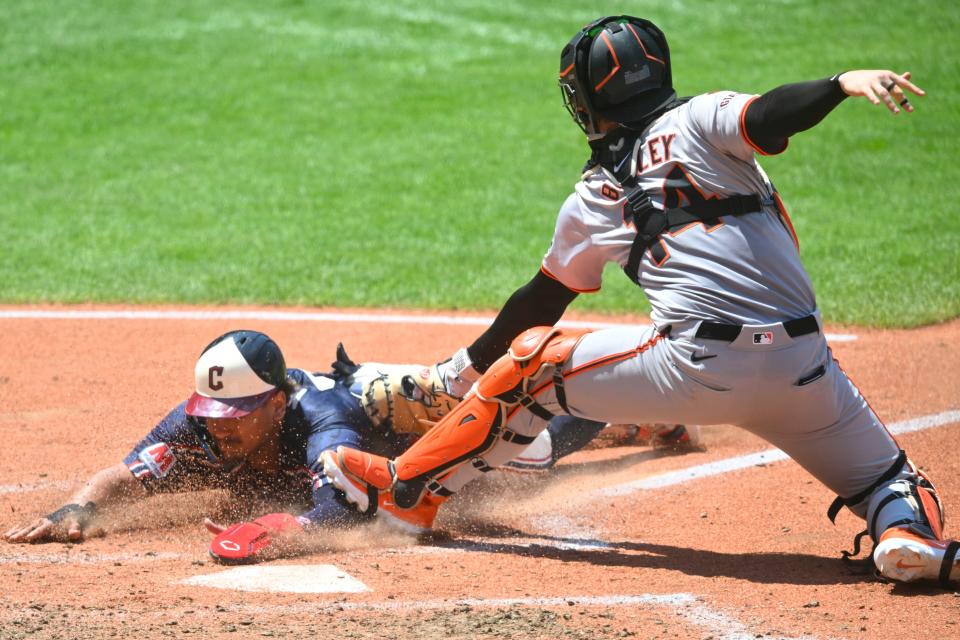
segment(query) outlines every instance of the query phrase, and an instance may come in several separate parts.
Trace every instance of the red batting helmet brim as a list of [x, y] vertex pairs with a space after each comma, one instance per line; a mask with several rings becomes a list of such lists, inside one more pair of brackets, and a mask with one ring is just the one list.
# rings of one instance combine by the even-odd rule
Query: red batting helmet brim
[[277, 391], [273, 389], [253, 396], [237, 398], [214, 398], [193, 393], [187, 402], [185, 409], [186, 414], [191, 416], [209, 418], [237, 418], [246, 416], [261, 406]]

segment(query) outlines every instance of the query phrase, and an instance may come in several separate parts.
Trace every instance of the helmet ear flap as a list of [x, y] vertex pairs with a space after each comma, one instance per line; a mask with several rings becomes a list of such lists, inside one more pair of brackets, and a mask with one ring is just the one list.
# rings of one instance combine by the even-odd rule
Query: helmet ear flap
[[587, 71], [585, 63], [592, 38], [590, 34], [604, 19], [595, 21], [578, 32], [562, 50], [559, 83], [564, 105], [573, 120], [589, 138], [593, 139], [601, 135], [597, 129], [595, 113], [590, 100], [590, 92], [586, 83]]

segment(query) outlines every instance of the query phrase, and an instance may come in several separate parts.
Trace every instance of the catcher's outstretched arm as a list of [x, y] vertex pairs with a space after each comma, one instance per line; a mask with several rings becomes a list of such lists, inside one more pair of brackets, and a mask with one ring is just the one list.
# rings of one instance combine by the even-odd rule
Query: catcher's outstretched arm
[[764, 153], [775, 154], [785, 150], [788, 137], [815, 126], [848, 96], [841, 88], [836, 76], [829, 78], [783, 85], [766, 92], [746, 107], [743, 122], [746, 134]]
[[883, 104], [894, 114], [899, 113], [901, 106], [910, 113], [914, 109], [905, 96], [905, 89], [921, 97], [926, 93], [910, 81], [910, 72], [899, 74], [889, 70], [854, 70], [823, 79], [783, 85], [767, 92], [749, 104], [746, 109], [743, 123], [747, 137], [766, 153], [773, 154], [781, 152], [786, 148], [788, 137], [811, 128], [821, 121], [848, 96], [854, 97], [863, 96], [875, 104]]
[[125, 464], [120, 463], [100, 471], [90, 478], [81, 489], [59, 509], [26, 525], [14, 527], [6, 532], [3, 537], [9, 543], [26, 543], [47, 541], [65, 537], [72, 541], [82, 540], [86, 529], [95, 514], [97, 509], [124, 501], [140, 499], [147, 495], [139, 481], [134, 478]]
[[559, 321], [568, 305], [577, 297], [578, 293], [571, 290], [558, 281], [539, 271], [532, 279], [513, 293], [507, 301], [489, 328], [466, 349], [475, 369], [481, 373], [506, 352], [512, 340], [525, 330], [537, 326], [553, 326]]

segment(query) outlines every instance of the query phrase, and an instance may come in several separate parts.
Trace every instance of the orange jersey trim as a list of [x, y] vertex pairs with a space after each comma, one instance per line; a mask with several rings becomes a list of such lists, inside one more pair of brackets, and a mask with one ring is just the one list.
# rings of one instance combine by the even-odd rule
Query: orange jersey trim
[[568, 289], [576, 293], [593, 293], [599, 291], [601, 287], [586, 289], [580, 289], [572, 287], [563, 282], [546, 268], [545, 265], [541, 265], [540, 269], [543, 274], [558, 282]]
[[773, 197], [782, 219], [786, 225], [796, 247], [799, 253], [800, 245], [798, 236], [784, 204], [778, 193], [774, 190]]
[[760, 96], [754, 96], [745, 104], [741, 111], [739, 118], [739, 127], [741, 136], [748, 145], [756, 152], [764, 156], [778, 155], [786, 151], [789, 145], [789, 137], [786, 141], [782, 150], [770, 153], [761, 148], [750, 139], [745, 126], [745, 117], [748, 107]]
[[658, 333], [654, 337], [632, 349], [622, 352], [605, 356], [596, 360], [581, 365], [567, 372], [563, 377], [565, 379], [578, 375], [597, 367], [622, 361], [643, 353], [654, 346], [665, 336]]

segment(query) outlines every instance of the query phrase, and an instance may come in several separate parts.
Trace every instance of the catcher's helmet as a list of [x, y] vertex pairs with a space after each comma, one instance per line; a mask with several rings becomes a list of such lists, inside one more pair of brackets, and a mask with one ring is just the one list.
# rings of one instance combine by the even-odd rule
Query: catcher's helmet
[[579, 31], [561, 52], [560, 83], [566, 109], [591, 140], [602, 137], [597, 121], [598, 116], [626, 125], [643, 120], [672, 101], [676, 96], [673, 89], [668, 45], [664, 34], [650, 21], [629, 16], [610, 16], [593, 21]]

